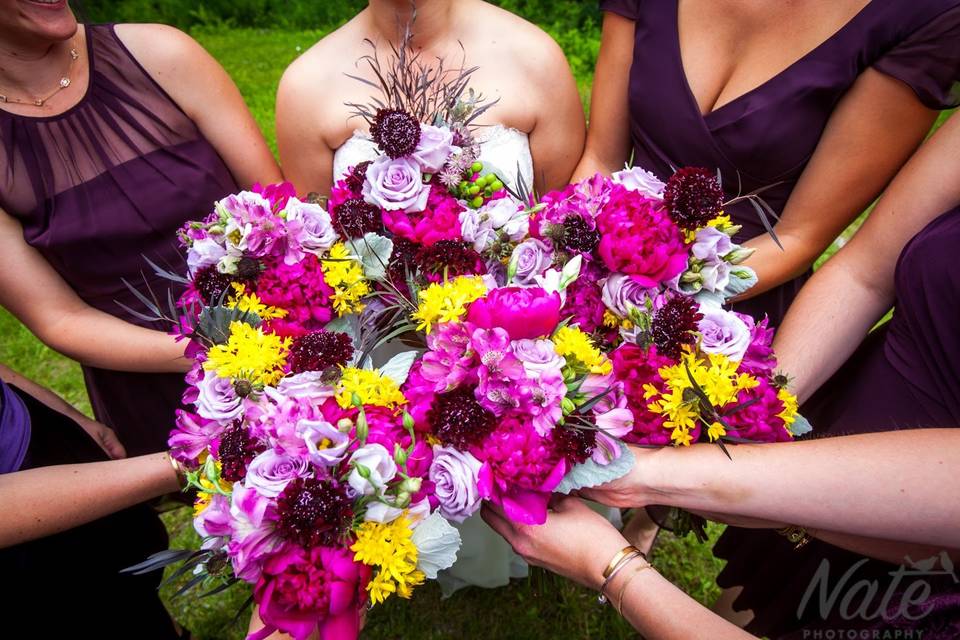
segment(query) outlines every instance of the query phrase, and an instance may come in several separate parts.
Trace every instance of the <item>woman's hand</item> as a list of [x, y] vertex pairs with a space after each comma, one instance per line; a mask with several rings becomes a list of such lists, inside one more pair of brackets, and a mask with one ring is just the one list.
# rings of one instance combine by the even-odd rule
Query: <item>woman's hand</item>
[[582, 497], [608, 506], [620, 508], [641, 508], [651, 504], [670, 504], [657, 500], [664, 497], [656, 490], [656, 484], [651, 478], [655, 477], [655, 470], [660, 466], [658, 460], [665, 455], [665, 449], [648, 448], [629, 446], [626, 451], [635, 458], [630, 472], [620, 478], [598, 486], [579, 490], [578, 494]]
[[510, 543], [514, 550], [531, 564], [545, 568], [595, 590], [602, 584], [602, 572], [616, 553], [628, 545], [627, 541], [612, 524], [577, 498], [566, 496], [557, 496], [549, 513], [546, 523], [542, 525], [524, 525], [510, 521], [499, 507], [484, 502], [481, 513], [484, 520]]
[[107, 454], [110, 458], [114, 460], [126, 458], [127, 454], [124, 447], [113, 430], [105, 425], [89, 418], [84, 417], [82, 418], [75, 418], [81, 427], [88, 433]]

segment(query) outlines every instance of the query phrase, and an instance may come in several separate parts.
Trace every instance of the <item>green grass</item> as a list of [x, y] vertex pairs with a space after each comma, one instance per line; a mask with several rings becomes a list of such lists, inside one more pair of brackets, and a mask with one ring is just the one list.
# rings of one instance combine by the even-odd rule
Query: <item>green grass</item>
[[[435, 584], [418, 590], [412, 602], [390, 602], [371, 613], [364, 635], [371, 639], [494, 638], [534, 639], [548, 635], [559, 638], [607, 637], [612, 639], [634, 637], [634, 633], [611, 609], [596, 606], [595, 594], [537, 570], [530, 579], [496, 590], [466, 589], [443, 601]], [[275, 149], [273, 120], [275, 91], [282, 71], [291, 61], [324, 34], [322, 30], [293, 31], [199, 27], [192, 32], [234, 78], [270, 144]], [[40, 344], [17, 320], [0, 308], [0, 361], [56, 390], [84, 411], [90, 412], [79, 366]], [[709, 553], [710, 546], [663, 534], [654, 561], [664, 574], [702, 603], [710, 603], [719, 594], [714, 579], [722, 564]], [[193, 598], [169, 599], [172, 587], [163, 591], [173, 615], [199, 639], [243, 638], [247, 617], [232, 625], [238, 608], [250, 594], [247, 588], [238, 584], [220, 596], [198, 601]], [[597, 50], [596, 25], [590, 22], [585, 28], [574, 28], [559, 22], [545, 26], [567, 51], [583, 97], [587, 102]], [[198, 540], [190, 525], [190, 510], [182, 509], [164, 514], [174, 548], [197, 546]], [[715, 525], [709, 530], [714, 541], [723, 528]], [[848, 239], [862, 218], [843, 235]], [[833, 246], [824, 259], [837, 250]]]

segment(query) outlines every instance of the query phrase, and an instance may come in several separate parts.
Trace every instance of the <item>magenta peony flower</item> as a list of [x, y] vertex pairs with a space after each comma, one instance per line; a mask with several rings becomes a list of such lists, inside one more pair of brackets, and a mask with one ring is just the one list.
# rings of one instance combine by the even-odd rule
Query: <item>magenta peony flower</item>
[[566, 460], [555, 450], [550, 441], [540, 436], [531, 423], [515, 417], [509, 417], [504, 420], [475, 453], [477, 458], [484, 463], [479, 473], [478, 486], [481, 497], [501, 506], [511, 520], [524, 524], [542, 524], [546, 521], [547, 507], [551, 493], [561, 481], [567, 470]]
[[550, 335], [556, 329], [560, 319], [561, 298], [558, 293], [548, 293], [540, 287], [521, 288], [517, 287], [506, 287], [492, 290], [484, 297], [473, 302], [468, 310], [467, 319], [477, 327], [490, 329], [503, 328], [512, 340], [533, 339]]
[[256, 293], [264, 303], [288, 311], [287, 315], [282, 318], [266, 321], [265, 326], [267, 331], [283, 336], [300, 336], [323, 328], [333, 318], [332, 305], [333, 289], [325, 282], [321, 262], [315, 255], [309, 254], [304, 256], [303, 260], [293, 265], [278, 263], [270, 266], [261, 274], [257, 282]]
[[609, 199], [597, 220], [599, 229], [602, 234], [598, 251], [604, 262], [611, 271], [626, 273], [644, 287], [655, 287], [678, 276], [686, 267], [689, 254], [682, 232], [670, 218], [661, 202], [630, 191], [619, 185], [612, 185], [609, 195]]
[[416, 213], [383, 209], [383, 221], [386, 228], [396, 235], [422, 245], [430, 246], [441, 240], [463, 240], [459, 218], [463, 208], [458, 201], [442, 189], [435, 189], [430, 192], [423, 210]]
[[772, 347], [775, 330], [769, 327], [769, 318], [765, 317], [759, 322], [755, 322], [752, 316], [737, 313], [740, 319], [744, 321], [750, 329], [751, 335], [751, 341], [741, 362], [741, 370], [747, 373], [761, 377], [768, 376], [773, 373], [777, 365], [777, 360]]
[[295, 546], [290, 546], [265, 562], [263, 573], [254, 588], [254, 597], [259, 607], [259, 615], [267, 627], [249, 637], [255, 640], [262, 640], [278, 630], [292, 636], [297, 640], [305, 640], [318, 629], [321, 640], [353, 640], [359, 633], [360, 609], [365, 600], [365, 589], [371, 574], [370, 568], [354, 560], [352, 551], [339, 547], [315, 547], [308, 550]]
[[658, 372], [660, 368], [674, 364], [672, 360], [664, 356], [658, 355], [654, 345], [645, 350], [634, 344], [625, 344], [611, 353], [614, 377], [622, 383], [627, 401], [627, 407], [632, 411], [634, 420], [633, 431], [623, 437], [624, 441], [636, 444], [667, 445], [671, 442], [670, 436], [671, 432], [663, 426], [665, 418], [646, 409], [649, 402], [645, 397], [643, 386], [648, 383], [660, 387], [664, 383]]
[[428, 416], [436, 394], [434, 390], [436, 383], [425, 378], [422, 373], [423, 359], [413, 365], [401, 390], [408, 402], [405, 408], [414, 420], [416, 431], [423, 433], [430, 433], [430, 424]]
[[586, 263], [580, 275], [574, 283], [567, 289], [565, 305], [561, 311], [561, 317], [571, 317], [570, 324], [578, 327], [588, 333], [596, 333], [603, 332], [604, 305], [602, 297], [601, 283], [605, 272], [594, 263]]
[[[786, 428], [784, 422], [778, 416], [784, 409], [783, 403], [778, 397], [777, 390], [766, 380], [761, 378], [757, 387], [743, 390], [738, 394], [737, 401], [723, 408], [721, 412], [729, 427], [727, 435], [757, 442], [776, 442], [791, 441], [792, 437]], [[748, 405], [733, 412], [733, 408], [746, 403], [752, 403]]]

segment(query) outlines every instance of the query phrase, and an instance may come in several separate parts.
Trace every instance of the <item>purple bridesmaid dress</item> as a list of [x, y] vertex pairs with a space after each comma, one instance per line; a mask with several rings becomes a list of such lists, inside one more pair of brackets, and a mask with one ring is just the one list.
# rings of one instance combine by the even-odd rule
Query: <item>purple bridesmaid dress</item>
[[[678, 0], [601, 0], [600, 7], [636, 22], [635, 48], [629, 83], [629, 105], [635, 165], [650, 170], [665, 180], [679, 166], [701, 166], [720, 171], [728, 198], [762, 189], [761, 196], [778, 215], [783, 209], [813, 153], [835, 106], [864, 70], [871, 68], [906, 82], [928, 108], [941, 109], [955, 104], [960, 52], [960, 0], [874, 0], [831, 37], [762, 85], [703, 116], [687, 82], [681, 58], [678, 31]], [[759, 317], [766, 313], [776, 326], [808, 274], [737, 305], [737, 310]], [[727, 211], [742, 226], [741, 241], [763, 234], [765, 229], [750, 204], [743, 202]]]
[[[904, 248], [895, 270], [896, 306], [892, 320], [870, 334], [851, 359], [804, 405], [803, 412], [815, 426], [815, 435], [826, 436], [903, 429], [960, 426], [960, 277], [955, 267], [956, 248], [960, 242], [960, 206], [934, 220]], [[932, 610], [914, 621], [899, 615], [890, 620], [843, 620], [837, 607], [824, 616], [815, 605], [809, 605], [801, 616], [799, 606], [823, 560], [829, 561], [830, 591], [863, 557], [815, 540], [797, 552], [787, 540], [768, 530], [738, 530], [731, 536], [730, 528], [714, 549], [716, 555], [730, 559], [718, 581], [722, 587], [744, 586], [744, 590], [734, 605], [737, 610], [752, 609], [757, 615], [748, 630], [773, 637], [810, 637], [813, 629], [847, 629], [877, 625], [890, 629], [914, 629], [914, 636], [929, 639], [960, 638], [960, 585], [953, 575], [913, 576], [912, 580], [927, 580], [934, 592], [922, 608]], [[867, 578], [881, 585], [870, 609], [874, 610], [894, 579], [888, 574], [898, 568], [872, 559], [852, 572], [850, 584]], [[901, 580], [901, 590], [909, 587], [910, 580]]]
[[[118, 38], [112, 25], [86, 26], [90, 73], [88, 90], [79, 103], [58, 116], [27, 117], [0, 110], [0, 207], [21, 222], [26, 242], [38, 250], [88, 305], [138, 325], [150, 326], [127, 313], [118, 302], [142, 312], [145, 307], [125, 288], [124, 279], [144, 291], [149, 287], [164, 301], [171, 284], [151, 272], [144, 258], [179, 272], [185, 271], [175, 232], [184, 222], [206, 216], [215, 201], [238, 188], [221, 158], [186, 114], [146, 72]], [[115, 429], [131, 456], [164, 449], [184, 387], [183, 375], [120, 372], [84, 366], [83, 371], [96, 418]]]

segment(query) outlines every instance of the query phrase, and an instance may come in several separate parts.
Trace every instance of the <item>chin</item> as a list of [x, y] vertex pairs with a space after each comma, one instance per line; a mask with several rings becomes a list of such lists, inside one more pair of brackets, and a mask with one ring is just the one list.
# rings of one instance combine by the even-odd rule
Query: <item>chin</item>
[[[60, 41], [69, 39], [75, 35], [78, 27], [77, 21], [69, 4], [69, 0], [0, 0], [0, 13], [14, 16], [15, 28], [29, 34], [33, 37], [51, 41]], [[0, 18], [0, 22], [5, 22], [4, 18]]]

